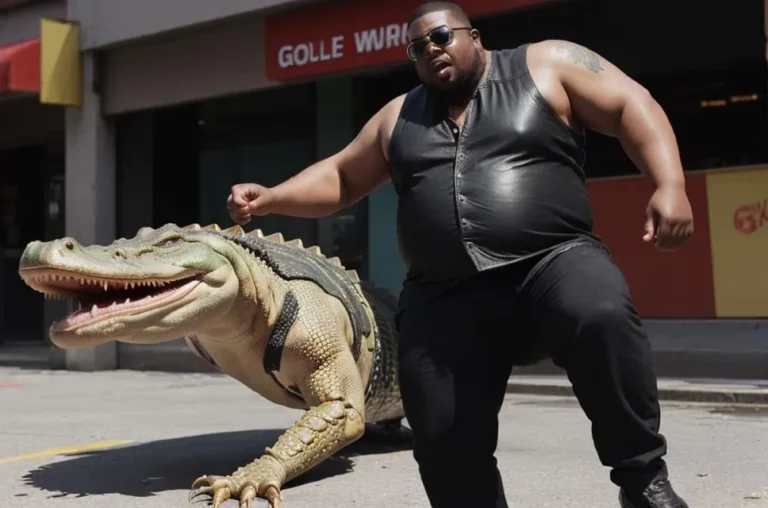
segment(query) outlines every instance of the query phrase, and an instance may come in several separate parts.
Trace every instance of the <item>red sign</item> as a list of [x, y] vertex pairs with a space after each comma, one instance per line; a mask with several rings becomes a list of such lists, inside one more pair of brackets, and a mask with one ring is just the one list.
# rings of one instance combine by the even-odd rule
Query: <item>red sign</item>
[[[412, 12], [423, 0], [391, 0], [387, 2], [372, 2], [357, 0], [339, 0], [309, 5], [298, 9], [284, 11], [266, 18], [265, 25], [266, 76], [270, 81], [277, 81], [371, 67], [407, 61], [405, 51], [407, 44], [406, 23]], [[471, 18], [511, 11], [519, 8], [545, 3], [553, 0], [456, 0]]]

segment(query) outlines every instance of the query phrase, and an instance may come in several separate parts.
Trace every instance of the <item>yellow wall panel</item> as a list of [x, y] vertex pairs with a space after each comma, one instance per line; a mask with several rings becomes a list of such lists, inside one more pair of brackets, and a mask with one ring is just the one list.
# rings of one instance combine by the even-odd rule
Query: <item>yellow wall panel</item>
[[731, 170], [707, 173], [708, 209], [710, 224], [716, 315], [720, 317], [768, 317], [768, 167], [750, 170]]
[[82, 102], [82, 65], [79, 47], [80, 35], [80, 28], [78, 24], [72, 22], [41, 18], [41, 68], [40, 103], [69, 106], [80, 106]]

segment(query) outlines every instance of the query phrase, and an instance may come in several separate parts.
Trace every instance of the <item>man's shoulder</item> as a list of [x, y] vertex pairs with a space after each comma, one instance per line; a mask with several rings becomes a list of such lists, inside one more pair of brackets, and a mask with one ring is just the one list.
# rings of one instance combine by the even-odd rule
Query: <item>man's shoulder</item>
[[398, 117], [408, 96], [410, 92], [402, 94], [395, 97], [385, 104], [381, 109], [381, 114], [385, 117], [390, 119]]
[[392, 99], [379, 110], [383, 116], [395, 119], [400, 116], [407, 105], [426, 100], [429, 94], [429, 90], [422, 84], [420, 84], [415, 86], [407, 92], [399, 95]]
[[408, 93], [399, 95], [392, 99], [380, 109], [379, 113], [381, 130], [384, 139], [388, 141], [401, 114]]
[[562, 39], [548, 39], [529, 43], [529, 48], [527, 57], [529, 62], [541, 65], [554, 66], [564, 64], [571, 64], [584, 61], [592, 57], [594, 53], [586, 47], [575, 42]]

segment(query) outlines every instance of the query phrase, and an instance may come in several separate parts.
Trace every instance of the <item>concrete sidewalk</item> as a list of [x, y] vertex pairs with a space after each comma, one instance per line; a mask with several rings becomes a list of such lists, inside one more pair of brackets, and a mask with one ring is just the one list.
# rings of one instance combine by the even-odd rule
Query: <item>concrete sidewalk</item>
[[[712, 379], [677, 379], [661, 378], [658, 383], [661, 400], [667, 401], [768, 405], [768, 380], [734, 380]], [[561, 396], [574, 396], [569, 380], [564, 376], [526, 375], [514, 375], [510, 378], [507, 388], [507, 393]]]
[[[701, 378], [689, 376], [671, 377], [669, 372], [680, 372], [683, 361], [676, 361], [671, 368], [659, 368], [659, 387], [661, 399], [668, 401], [768, 405], [768, 379]], [[196, 357], [187, 349], [174, 344], [163, 344], [154, 346], [142, 346], [122, 345], [121, 370], [134, 371], [157, 371], [171, 373], [213, 373], [211, 367]], [[521, 374], [513, 374], [508, 383], [507, 393], [564, 396], [573, 396], [570, 384], [562, 370], [546, 362], [539, 365], [520, 369]], [[48, 348], [43, 346], [25, 347], [6, 347], [0, 348], [0, 366], [37, 370], [47, 370], [52, 368]], [[702, 363], [700, 371], [719, 372], [709, 363]], [[760, 363], [760, 372], [764, 372], [766, 363]]]

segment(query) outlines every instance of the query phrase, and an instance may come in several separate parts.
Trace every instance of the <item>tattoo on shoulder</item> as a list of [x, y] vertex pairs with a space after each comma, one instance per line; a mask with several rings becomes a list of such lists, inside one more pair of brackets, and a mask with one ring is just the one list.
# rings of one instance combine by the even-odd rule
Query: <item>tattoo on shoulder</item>
[[565, 42], [558, 42], [556, 48], [559, 52], [563, 52], [572, 63], [577, 64], [581, 64], [593, 72], [597, 73], [604, 70], [600, 62], [599, 56], [594, 52], [582, 46], [576, 44]]

